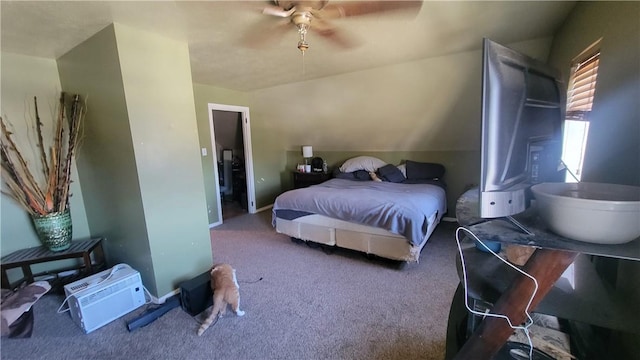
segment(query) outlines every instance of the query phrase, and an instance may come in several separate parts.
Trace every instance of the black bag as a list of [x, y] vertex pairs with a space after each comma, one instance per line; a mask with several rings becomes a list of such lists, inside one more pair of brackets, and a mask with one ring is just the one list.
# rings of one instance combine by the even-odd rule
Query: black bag
[[322, 158], [318, 157], [314, 157], [311, 161], [311, 171], [314, 172], [324, 172], [323, 166], [324, 162]]

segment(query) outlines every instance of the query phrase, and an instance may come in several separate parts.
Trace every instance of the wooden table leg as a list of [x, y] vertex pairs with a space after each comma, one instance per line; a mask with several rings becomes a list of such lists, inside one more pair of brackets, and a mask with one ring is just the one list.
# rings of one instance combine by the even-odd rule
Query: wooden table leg
[[[572, 264], [578, 254], [577, 252], [563, 251], [547, 249], [537, 249], [522, 269], [538, 281], [538, 289], [529, 309], [532, 311], [546, 295], [568, 266]], [[505, 319], [486, 317], [480, 325], [456, 355], [455, 359], [491, 359], [502, 347], [514, 331]], [[498, 300], [491, 311], [493, 313], [506, 315], [515, 326], [522, 324], [526, 318], [525, 310], [535, 285], [527, 276], [518, 275]]]
[[7, 269], [2, 269], [1, 272], [1, 287], [4, 289], [8, 289], [12, 290], [8, 279]]
[[102, 244], [102, 240], [101, 240], [94, 250], [94, 258], [95, 264], [99, 270], [105, 267], [106, 267], [104, 252], [103, 246]]
[[27, 283], [31, 283], [34, 282], [34, 278], [33, 274], [31, 270], [31, 265], [27, 264], [22, 266], [22, 270]]
[[83, 255], [84, 268], [82, 271], [87, 275], [93, 274], [92, 273], [92, 265], [91, 261], [90, 252], [86, 251]]

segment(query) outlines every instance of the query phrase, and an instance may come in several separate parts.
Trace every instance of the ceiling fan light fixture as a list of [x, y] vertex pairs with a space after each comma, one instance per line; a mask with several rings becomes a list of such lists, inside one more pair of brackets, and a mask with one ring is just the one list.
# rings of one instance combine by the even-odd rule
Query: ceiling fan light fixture
[[298, 27], [298, 31], [300, 35], [300, 40], [297, 45], [298, 49], [302, 52], [306, 51], [309, 47], [309, 45], [306, 41], [306, 35], [309, 27], [309, 23], [298, 23], [297, 25]]
[[309, 45], [306, 41], [306, 35], [310, 27], [312, 16], [309, 9], [303, 9], [295, 12], [293, 16], [292, 21], [297, 27], [300, 35], [300, 40], [297, 47], [302, 52], [306, 51], [309, 47]]

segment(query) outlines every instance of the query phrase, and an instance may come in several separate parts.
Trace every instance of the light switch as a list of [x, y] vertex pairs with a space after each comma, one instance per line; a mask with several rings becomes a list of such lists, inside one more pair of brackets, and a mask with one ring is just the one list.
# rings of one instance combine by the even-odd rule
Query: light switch
[[207, 156], [207, 148], [201, 148], [202, 157], [203, 156]]

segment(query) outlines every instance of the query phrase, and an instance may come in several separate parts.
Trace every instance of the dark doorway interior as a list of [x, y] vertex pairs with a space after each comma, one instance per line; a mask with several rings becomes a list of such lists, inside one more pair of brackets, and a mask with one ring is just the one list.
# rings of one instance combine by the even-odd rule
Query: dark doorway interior
[[247, 213], [248, 209], [244, 148], [244, 142], [242, 126], [242, 113], [237, 112], [214, 110], [213, 117], [216, 151], [218, 162], [218, 169], [222, 214], [223, 221], [230, 218]]

